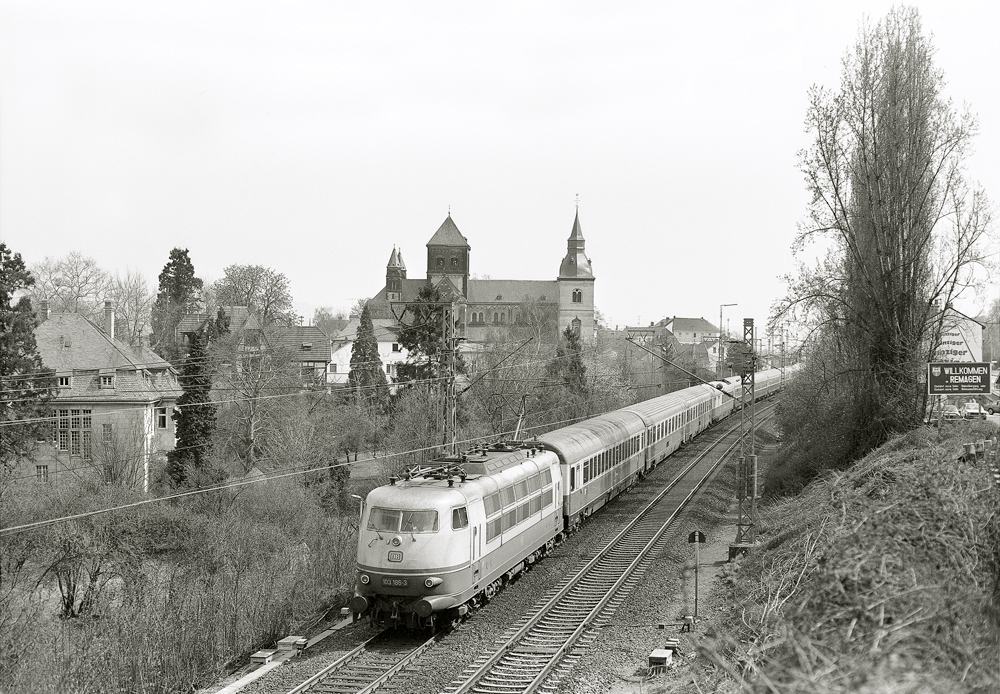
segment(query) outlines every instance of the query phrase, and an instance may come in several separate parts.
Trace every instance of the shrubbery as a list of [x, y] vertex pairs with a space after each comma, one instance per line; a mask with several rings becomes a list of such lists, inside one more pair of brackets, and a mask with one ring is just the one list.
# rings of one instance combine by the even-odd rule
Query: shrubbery
[[[213, 492], [214, 504], [184, 500], [147, 505], [112, 514], [92, 516], [0, 539], [0, 561], [12, 569], [21, 557], [20, 571], [0, 574], [0, 677], [8, 689], [34, 692], [93, 691], [176, 692], [207, 684], [255, 651], [315, 618], [317, 610], [341, 605], [352, 589], [357, 516], [328, 516], [317, 498], [295, 481], [271, 483]], [[40, 491], [32, 510], [42, 517], [64, 515], [71, 509], [66, 491]], [[117, 491], [93, 490], [80, 496], [78, 504], [87, 504], [103, 493], [102, 507], [121, 500]], [[6, 503], [8, 525], [11, 512], [27, 514]]]

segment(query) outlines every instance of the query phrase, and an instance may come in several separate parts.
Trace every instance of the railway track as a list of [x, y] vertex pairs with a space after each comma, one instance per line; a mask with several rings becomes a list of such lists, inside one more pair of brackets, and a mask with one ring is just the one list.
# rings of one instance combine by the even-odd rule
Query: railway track
[[439, 633], [429, 638], [394, 630], [385, 630], [366, 641], [333, 663], [327, 666], [304, 682], [288, 692], [288, 694], [303, 694], [307, 692], [314, 694], [366, 694], [378, 690], [441, 638], [443, 634]]
[[483, 656], [472, 665], [446, 690], [446, 694], [517, 694], [540, 691], [556, 691], [562, 675], [597, 636], [597, 630], [621, 605], [667, 542], [666, 529], [739, 443], [738, 439], [724, 452], [716, 457], [708, 457], [727, 437], [722, 437], [699, 455], [618, 535], [519, 624], [511, 629], [489, 654]]
[[[646, 570], [667, 544], [666, 529], [739, 444], [739, 424], [728, 429], [675, 475], [674, 479], [622, 530], [576, 572], [552, 586], [540, 602], [483, 655], [476, 659], [443, 693], [519, 694], [523, 692], [555, 691], [561, 677], [596, 638], [599, 627], [613, 615], [643, 577]], [[445, 631], [428, 638], [394, 630], [382, 631], [287, 693], [364, 694], [392, 686], [389, 681], [416, 661], [421, 654], [448, 635]], [[767, 418], [774, 408], [765, 408], [757, 416]], [[735, 438], [722, 453], [711, 453]]]

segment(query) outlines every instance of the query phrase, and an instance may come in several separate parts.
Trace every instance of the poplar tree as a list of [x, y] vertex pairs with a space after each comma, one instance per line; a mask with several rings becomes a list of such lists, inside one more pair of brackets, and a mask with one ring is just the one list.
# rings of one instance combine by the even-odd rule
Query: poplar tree
[[829, 458], [829, 465], [812, 463], [813, 468], [845, 464], [921, 421], [928, 394], [920, 378], [939, 343], [947, 306], [975, 281], [987, 257], [986, 236], [992, 221], [984, 192], [965, 178], [965, 165], [976, 130], [975, 120], [967, 110], [957, 110], [945, 93], [944, 77], [933, 61], [934, 51], [915, 8], [897, 7], [874, 26], [865, 22], [853, 49], [844, 59], [840, 90], [812, 88], [806, 120], [813, 142], [800, 156], [811, 199], [808, 218], [796, 239], [795, 250], [819, 248], [826, 256], [791, 279], [788, 296], [779, 308], [776, 321], [805, 322], [816, 337], [812, 368], [796, 377], [810, 380], [816, 402], [808, 409], [827, 413], [802, 431], [803, 452], [822, 441], [809, 456]]
[[18, 253], [13, 253], [4, 243], [0, 243], [0, 477], [14, 468], [20, 459], [30, 457], [42, 432], [53, 425], [45, 419], [48, 414], [46, 405], [54, 394], [55, 382], [54, 373], [45, 369], [38, 353], [34, 332], [38, 322], [29, 297], [24, 295], [34, 284], [34, 279]]

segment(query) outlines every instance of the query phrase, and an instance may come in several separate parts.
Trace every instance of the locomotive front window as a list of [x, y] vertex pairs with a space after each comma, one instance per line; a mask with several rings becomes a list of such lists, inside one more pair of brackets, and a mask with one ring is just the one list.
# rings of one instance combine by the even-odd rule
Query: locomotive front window
[[370, 514], [367, 529], [385, 532], [430, 533], [438, 531], [438, 513], [434, 510], [402, 510], [373, 507]]

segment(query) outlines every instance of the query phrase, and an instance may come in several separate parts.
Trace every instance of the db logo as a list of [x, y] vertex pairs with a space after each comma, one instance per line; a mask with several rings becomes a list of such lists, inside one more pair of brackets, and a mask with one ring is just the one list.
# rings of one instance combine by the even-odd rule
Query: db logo
[[393, 562], [401, 562], [403, 559], [403, 553], [400, 551], [388, 551], [388, 561]]

